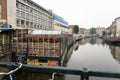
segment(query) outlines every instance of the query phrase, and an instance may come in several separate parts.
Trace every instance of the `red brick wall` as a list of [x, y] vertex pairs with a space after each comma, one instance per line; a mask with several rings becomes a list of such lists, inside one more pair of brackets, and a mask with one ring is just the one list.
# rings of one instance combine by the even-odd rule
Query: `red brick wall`
[[0, 0], [1, 10], [2, 13], [1, 18], [7, 20], [7, 0]]

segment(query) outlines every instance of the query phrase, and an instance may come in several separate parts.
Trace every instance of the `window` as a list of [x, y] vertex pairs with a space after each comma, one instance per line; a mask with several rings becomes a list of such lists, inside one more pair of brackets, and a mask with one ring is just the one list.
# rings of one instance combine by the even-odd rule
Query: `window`
[[31, 20], [33, 20], [33, 15], [31, 15]]
[[27, 3], [28, 3], [28, 0], [22, 0]]
[[36, 28], [36, 25], [34, 23], [34, 28]]
[[27, 20], [26, 22], [26, 26], [29, 26], [29, 22]]
[[21, 4], [20, 3], [16, 3], [16, 7], [19, 8], [21, 7]]
[[29, 19], [31, 20], [32, 19], [32, 15], [29, 15]]
[[20, 19], [17, 19], [17, 26], [21, 25], [20, 24]]
[[29, 14], [26, 14], [26, 19], [29, 19]]
[[18, 10], [16, 12], [18, 18], [20, 15], [20, 11]]
[[21, 25], [23, 25], [24, 27], [25, 21], [23, 20], [21, 20]]
[[26, 9], [29, 13], [30, 8], [26, 6]]
[[42, 30], [42, 25], [40, 27]]
[[30, 26], [32, 27], [33, 26], [33, 22], [30, 22]]
[[31, 8], [30, 12], [33, 13], [33, 10]]
[[25, 5], [23, 4], [21, 4], [21, 9], [25, 10]]
[[25, 12], [21, 12], [21, 17], [24, 18], [25, 18]]
[[33, 21], [35, 21], [35, 16], [33, 16]]

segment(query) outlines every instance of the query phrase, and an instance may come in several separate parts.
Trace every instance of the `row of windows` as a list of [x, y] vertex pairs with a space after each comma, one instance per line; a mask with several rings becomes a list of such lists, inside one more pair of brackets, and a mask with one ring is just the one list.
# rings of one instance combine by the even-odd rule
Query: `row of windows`
[[52, 17], [52, 13], [51, 13], [46, 10], [45, 10], [41, 7], [35, 7], [37, 6], [32, 4], [34, 4], [34, 2], [30, 3], [30, 1], [26, 0], [18, 0], [16, 4], [17, 9], [16, 7], [17, 23], [16, 21], [17, 25], [17, 26], [31, 28], [37, 28], [44, 29], [48, 29], [52, 28], [52, 23], [53, 25], [52, 20], [53, 20]]
[[52, 18], [48, 17], [45, 17], [32, 15], [28, 13], [22, 12], [18, 10], [17, 10], [16, 14], [17, 12], [17, 17], [20, 18], [20, 17], [24, 18], [28, 20], [38, 21], [42, 21], [42, 20], [50, 22], [48, 21], [52, 21]]
[[31, 7], [21, 3], [17, 2], [16, 7], [17, 5], [17, 8], [30, 13], [37, 15], [41, 15], [42, 13], [43, 17], [45, 15], [46, 16], [50, 16], [48, 17], [52, 16], [52, 14], [48, 12], [47, 12], [41, 8], [41, 10], [39, 10], [32, 8]]
[[21, 19], [26, 21], [35, 23], [36, 24], [40, 24], [45, 26], [49, 26], [52, 25], [52, 20], [48, 20], [50, 21], [42, 19], [35, 21], [37, 20], [31, 20], [19, 17], [17, 17], [17, 19]]
[[29, 13], [25, 11], [22, 11], [17, 9], [17, 16], [23, 16], [23, 17], [27, 16], [28, 18], [32, 18], [33, 16], [36, 17], [47, 19], [52, 19], [52, 17], [43, 15], [44, 14], [37, 15]]
[[42, 24], [34, 22], [24, 21], [26, 20], [17, 19], [17, 25], [18, 27], [21, 26], [19, 27], [23, 26], [21, 27], [32, 28], [37, 28], [44, 29], [48, 29], [53, 28], [51, 26], [53, 25], [50, 23], [46, 23], [48, 24], [44, 23]]
[[[25, 4], [27, 4], [31, 6], [32, 7], [33, 7], [38, 10], [42, 10], [47, 13], [48, 11], [44, 9], [39, 5], [32, 1], [28, 0], [17, 0], [24, 3]], [[24, 6], [23, 7], [24, 9]]]

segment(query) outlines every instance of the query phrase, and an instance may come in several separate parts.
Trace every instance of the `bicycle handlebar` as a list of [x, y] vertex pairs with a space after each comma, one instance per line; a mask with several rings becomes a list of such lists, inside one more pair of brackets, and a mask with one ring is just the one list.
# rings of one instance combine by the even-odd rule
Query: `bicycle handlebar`
[[13, 70], [12, 70], [8, 72], [0, 72], [0, 75], [9, 75], [13, 73], [22, 67], [22, 63], [17, 63], [20, 65], [18, 67]]

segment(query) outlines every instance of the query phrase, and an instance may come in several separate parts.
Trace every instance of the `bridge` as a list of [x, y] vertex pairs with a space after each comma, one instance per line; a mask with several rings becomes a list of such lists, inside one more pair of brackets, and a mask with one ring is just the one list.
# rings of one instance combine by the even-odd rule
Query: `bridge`
[[[53, 73], [52, 78], [51, 80], [55, 80], [54, 79], [55, 74], [64, 74], [79, 75], [80, 76], [80, 80], [89, 80], [89, 77], [99, 77], [114, 78], [118, 78], [119, 80], [120, 76], [120, 73], [105, 72], [97, 71], [90, 71], [86, 69], [88, 68], [79, 69], [75, 69], [67, 67], [57, 67], [53, 66], [55, 67], [51, 66], [45, 66], [35, 65], [23, 64], [21, 68], [19, 69], [23, 71], [39, 72]], [[11, 62], [5, 63], [7, 62], [2, 62], [1, 64], [0, 62], [0, 66], [3, 67], [13, 69], [19, 66], [18, 65], [18, 64]]]

